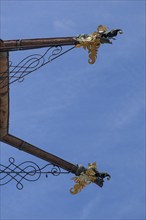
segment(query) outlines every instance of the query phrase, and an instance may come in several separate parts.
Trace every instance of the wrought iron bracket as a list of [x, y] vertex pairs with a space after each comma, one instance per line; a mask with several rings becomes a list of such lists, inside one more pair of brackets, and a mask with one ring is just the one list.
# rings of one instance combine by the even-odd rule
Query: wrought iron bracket
[[7, 184], [12, 181], [14, 181], [16, 182], [16, 186], [18, 190], [22, 190], [23, 188], [23, 181], [27, 181], [32, 182], [36, 181], [40, 178], [43, 173], [47, 178], [49, 174], [52, 174], [53, 176], [57, 176], [61, 174], [67, 174], [71, 173], [67, 171], [63, 171], [59, 166], [54, 165], [50, 163], [47, 164], [42, 167], [41, 167], [34, 162], [30, 161], [26, 161], [22, 163], [18, 164], [15, 163], [15, 159], [12, 157], [9, 158], [9, 163], [7, 166], [5, 165], [0, 164], [0, 186], [6, 185]]
[[[8, 69], [0, 74], [0, 88], [6, 87], [7, 85], [7, 81], [9, 80], [9, 84], [11, 84], [17, 81], [19, 82], [23, 82], [26, 76], [33, 72], [37, 70], [61, 56], [75, 48], [75, 46], [72, 47], [63, 51], [63, 50], [62, 46], [54, 46], [47, 48], [47, 49], [42, 55], [40, 54], [33, 54], [28, 56], [23, 59], [16, 65], [14, 65], [12, 61], [9, 61], [9, 64]], [[7, 73], [9, 70], [9, 75], [10, 76], [5, 76], [6, 71]], [[7, 79], [7, 77], [9, 77], [9, 79]]]
[[[97, 170], [96, 163], [89, 164], [87, 169], [83, 167], [78, 167], [60, 158], [30, 144], [20, 139], [9, 134], [9, 85], [17, 81], [22, 82], [26, 76], [38, 69], [47, 64], [66, 53], [70, 51], [74, 48], [78, 48], [82, 47], [88, 50], [89, 60], [87, 61], [91, 64], [95, 63], [97, 56], [99, 47], [103, 44], [107, 43], [112, 44], [111, 40], [115, 40], [116, 35], [123, 33], [121, 29], [115, 29], [108, 32], [107, 27], [100, 25], [94, 33], [90, 34], [82, 34], [76, 37], [66, 38], [62, 38], [38, 39], [16, 40], [4, 41], [0, 40], [0, 104], [1, 102], [0, 111], [0, 141], [1, 141], [15, 147], [49, 162], [51, 162], [41, 168], [35, 163], [31, 161], [27, 161], [19, 164], [15, 164], [15, 159], [12, 157], [9, 158], [9, 165], [7, 166], [0, 164], [0, 186], [5, 185], [13, 180], [16, 182], [16, 186], [20, 191], [23, 187], [22, 181], [24, 180], [33, 182], [39, 179], [42, 174], [46, 174], [46, 178], [50, 174], [57, 176], [60, 174], [66, 174], [70, 172], [74, 173], [77, 177], [72, 177], [75, 183], [74, 188], [71, 189], [71, 193], [75, 194], [81, 191], [84, 187], [92, 182], [102, 187], [105, 177], [110, 180], [110, 175], [107, 173], [101, 173]], [[49, 48], [42, 54], [44, 55], [36, 54], [30, 55], [22, 60], [16, 65], [9, 61], [9, 52], [13, 51], [43, 48], [44, 47]], [[68, 46], [73, 45], [74, 46], [68, 49], [63, 52], [62, 47], [64, 46]], [[62, 171], [61, 169], [64, 169], [68, 171]]]

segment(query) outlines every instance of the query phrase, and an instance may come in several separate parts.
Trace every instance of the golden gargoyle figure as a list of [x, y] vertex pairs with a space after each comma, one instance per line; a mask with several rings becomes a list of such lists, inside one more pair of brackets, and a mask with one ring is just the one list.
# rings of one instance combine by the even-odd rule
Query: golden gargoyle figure
[[95, 63], [97, 57], [98, 49], [100, 46], [100, 45], [105, 43], [112, 44], [112, 43], [111, 39], [115, 40], [115, 36], [116, 37], [118, 33], [121, 34], [124, 32], [120, 29], [114, 29], [108, 32], [107, 33], [108, 28], [106, 26], [100, 25], [99, 25], [96, 32], [94, 32], [91, 34], [90, 35], [86, 34], [82, 34], [75, 38], [78, 42], [76, 45], [76, 49], [77, 48], [83, 47], [86, 51], [86, 49], [88, 50], [89, 60], [88, 59], [89, 64], [91, 64]]
[[82, 166], [79, 166], [77, 174], [76, 174], [77, 176], [72, 178], [73, 181], [74, 179], [75, 184], [73, 188], [70, 189], [70, 193], [72, 194], [76, 194], [80, 192], [81, 192], [82, 189], [91, 183], [94, 183], [101, 187], [103, 186], [104, 180], [103, 180], [106, 176], [108, 180], [112, 177], [107, 173], [101, 173], [97, 170], [97, 166], [95, 161], [94, 163], [89, 163], [87, 169]]

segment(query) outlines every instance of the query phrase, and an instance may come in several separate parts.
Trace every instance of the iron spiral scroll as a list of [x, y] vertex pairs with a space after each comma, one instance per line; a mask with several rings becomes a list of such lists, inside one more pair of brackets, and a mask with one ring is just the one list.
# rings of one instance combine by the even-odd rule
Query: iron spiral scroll
[[67, 174], [70, 172], [66, 171], [62, 171], [60, 167], [57, 166], [50, 163], [49, 163], [44, 166], [40, 168], [35, 162], [30, 161], [26, 161], [19, 164], [15, 164], [15, 159], [12, 157], [10, 157], [9, 160], [9, 165], [7, 166], [0, 164], [0, 186], [6, 185], [7, 184], [12, 181], [14, 181], [16, 182], [16, 186], [18, 190], [22, 190], [23, 189], [23, 185], [22, 181], [25, 180], [25, 181], [34, 182], [40, 179], [41, 175], [44, 174], [47, 178], [49, 174], [56, 176], [57, 176], [61, 174]]
[[[12, 61], [9, 62], [9, 70], [8, 70], [2, 73], [0, 73], [0, 87], [4, 87], [7, 86], [7, 80], [9, 77], [9, 84], [11, 84], [17, 81], [19, 82], [23, 82], [26, 76], [42, 67], [47, 64], [51, 62], [61, 56], [75, 48], [75, 46], [72, 47], [64, 51], [63, 50], [62, 46], [54, 46], [50, 47], [45, 51], [43, 55], [39, 54], [33, 54], [26, 57], [22, 60], [16, 65], [15, 64], [14, 66]], [[6, 74], [4, 73], [9, 72], [9, 75], [7, 76], [4, 75]]]

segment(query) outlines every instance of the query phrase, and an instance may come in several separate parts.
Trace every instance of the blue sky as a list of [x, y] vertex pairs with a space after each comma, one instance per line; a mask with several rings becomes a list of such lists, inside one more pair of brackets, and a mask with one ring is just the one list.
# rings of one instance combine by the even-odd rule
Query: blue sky
[[[73, 185], [72, 174], [55, 177], [50, 175], [47, 179], [43, 176], [35, 183], [25, 182], [23, 191], [16, 190], [14, 181], [0, 188], [0, 219], [14, 220], [19, 219], [101, 219], [145, 219], [145, 124], [144, 120], [145, 116], [145, 25], [145, 1], [42, 1], [26, 1], [1, 0], [0, 39], [19, 39], [28, 38], [74, 36], [84, 33], [93, 33], [99, 24], [107, 25], [109, 29], [120, 28], [124, 31], [124, 35], [119, 35], [112, 45], [102, 45], [99, 50], [97, 62], [93, 65], [88, 65], [88, 53], [81, 48], [75, 49], [28, 76], [23, 83], [15, 83], [10, 86], [10, 133], [19, 137], [47, 151], [73, 163], [87, 166], [88, 163], [96, 161], [100, 171], [108, 171], [112, 177], [110, 181], [106, 181], [102, 189], [93, 184], [90, 185], [77, 195], [73, 196], [68, 191]], [[17, 165], [24, 161], [31, 160], [44, 166], [46, 162], [32, 156], [0, 142], [1, 163], [8, 164], [8, 157], [15, 157]], [[35, 53], [35, 51], [21, 51], [10, 53], [10, 59], [16, 64], [27, 55]], [[41, 48], [37, 53], [44, 53]]]

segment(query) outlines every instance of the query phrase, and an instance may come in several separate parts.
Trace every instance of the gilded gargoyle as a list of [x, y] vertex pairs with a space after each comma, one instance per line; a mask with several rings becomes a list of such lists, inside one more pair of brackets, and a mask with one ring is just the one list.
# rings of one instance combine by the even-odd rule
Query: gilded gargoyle
[[73, 181], [74, 179], [75, 184], [73, 188], [70, 189], [70, 193], [72, 194], [76, 194], [80, 192], [81, 192], [82, 189], [91, 183], [94, 183], [101, 187], [103, 186], [104, 178], [107, 177], [108, 181], [111, 178], [109, 174], [107, 173], [100, 173], [97, 169], [96, 162], [88, 164], [88, 168], [86, 169], [82, 166], [79, 167], [77, 174], [77, 176], [72, 178]]
[[83, 47], [86, 51], [86, 49], [88, 50], [89, 60], [88, 59], [89, 64], [93, 64], [96, 61], [98, 50], [101, 44], [108, 43], [108, 44], [112, 44], [112, 41], [110, 39], [116, 40], [115, 39], [115, 35], [116, 37], [118, 33], [121, 34], [124, 32], [120, 29], [114, 29], [108, 32], [107, 33], [108, 28], [106, 26], [100, 25], [99, 25], [96, 32], [94, 32], [91, 34], [90, 35], [86, 34], [82, 34], [75, 38], [75, 39], [78, 43], [76, 44], [76, 48], [78, 48]]

